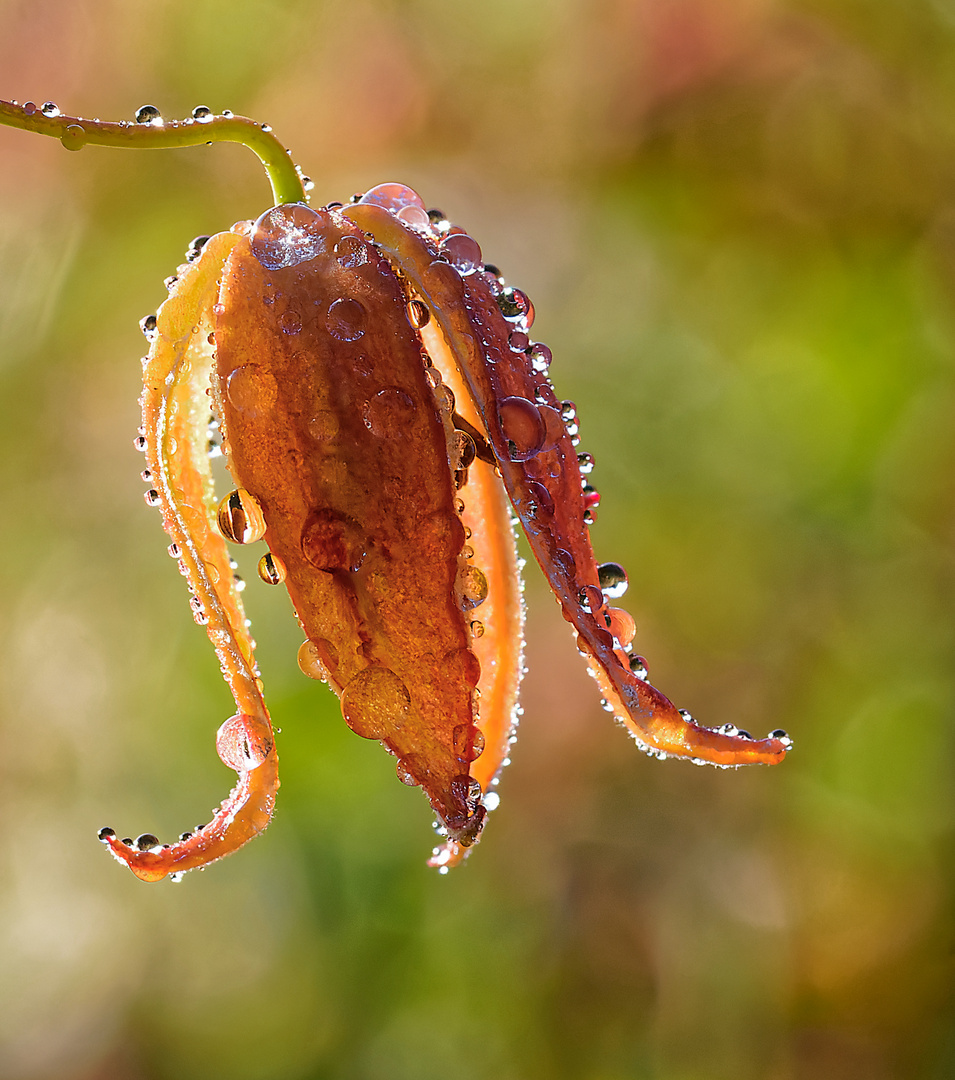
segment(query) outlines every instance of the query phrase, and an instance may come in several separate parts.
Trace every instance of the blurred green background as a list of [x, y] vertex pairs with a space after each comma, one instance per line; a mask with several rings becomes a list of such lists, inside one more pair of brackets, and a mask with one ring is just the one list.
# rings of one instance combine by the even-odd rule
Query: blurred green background
[[796, 748], [782, 767], [726, 772], [647, 760], [604, 715], [556, 606], [530, 566], [526, 717], [486, 838], [467, 865], [444, 878], [426, 869], [431, 817], [422, 796], [396, 783], [393, 760], [346, 729], [332, 696], [297, 670], [299, 634], [284, 596], [259, 584], [246, 554], [246, 593], [282, 757], [283, 785], [271, 830], [239, 855], [177, 885], [145, 886], [107, 859], [94, 838], [99, 825], [169, 838], [205, 819], [231, 783], [212, 740], [232, 704], [138, 479], [139, 318], [155, 309], [189, 239], [262, 212], [270, 195], [254, 157], [237, 146], [142, 154], [93, 148], [71, 155], [50, 139], [0, 129], [0, 638], [4, 654], [0, 736], [0, 1071], [3, 1080], [856, 1080], [941, 1080], [955, 1075], [952, 744], [955, 643], [955, 2], [951, 0], [292, 0], [131, 4], [117, 0], [0, 1], [0, 95], [118, 120], [148, 102], [177, 117], [201, 103], [269, 121], [313, 180], [319, 204], [388, 179], [406, 181], [476, 235], [488, 257], [534, 298], [559, 393], [576, 400], [603, 501], [593, 536], [598, 555], [629, 567], [631, 609], [655, 685], [707, 724], [790, 730]]

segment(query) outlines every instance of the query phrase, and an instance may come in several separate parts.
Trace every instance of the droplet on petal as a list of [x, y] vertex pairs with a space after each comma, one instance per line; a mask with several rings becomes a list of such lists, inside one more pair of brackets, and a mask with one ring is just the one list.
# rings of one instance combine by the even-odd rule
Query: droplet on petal
[[382, 389], [365, 403], [363, 410], [363, 421], [366, 428], [378, 437], [385, 438], [397, 438], [403, 435], [408, 424], [413, 420], [416, 410], [415, 402], [408, 394], [396, 387]]
[[628, 576], [623, 566], [614, 562], [607, 562], [598, 566], [598, 580], [602, 591], [609, 599], [620, 599], [628, 590]]
[[364, 335], [366, 319], [366, 312], [364, 307], [359, 301], [349, 298], [340, 298], [331, 304], [325, 318], [325, 326], [329, 333], [338, 340], [348, 342], [357, 340]]
[[265, 583], [272, 585], [280, 585], [286, 578], [286, 569], [282, 559], [268, 551], [258, 562], [257, 569], [259, 576]]
[[468, 565], [460, 572], [459, 579], [462, 597], [462, 607], [466, 612], [478, 606], [486, 600], [489, 589], [488, 581], [484, 573], [476, 567]]
[[326, 237], [322, 228], [321, 219], [316, 212], [301, 204], [290, 204], [272, 208], [260, 216], [253, 225], [250, 242], [250, 249], [255, 258], [268, 270], [275, 270], [300, 264], [313, 259], [326, 250]]
[[508, 444], [511, 460], [524, 461], [531, 459], [539, 453], [544, 442], [546, 431], [545, 424], [539, 409], [533, 402], [521, 397], [505, 397], [498, 404], [498, 411], [502, 433]]
[[273, 741], [267, 725], [258, 718], [247, 714], [237, 713], [226, 720], [219, 728], [216, 743], [218, 755], [224, 764], [238, 772], [248, 771], [261, 765], [272, 750]]
[[467, 275], [482, 267], [482, 253], [480, 247], [476, 241], [466, 233], [452, 233], [445, 238], [442, 248], [451, 263], [462, 274]]
[[371, 666], [356, 674], [345, 687], [341, 699], [342, 712], [347, 724], [357, 734], [364, 738], [381, 740], [394, 736], [403, 727], [410, 710], [410, 695], [406, 686], [399, 676], [389, 668], [381, 666]]
[[252, 543], [262, 538], [266, 530], [266, 525], [259, 502], [245, 489], [239, 488], [230, 493], [220, 502], [217, 512], [217, 524], [222, 535], [227, 539], [240, 544]]

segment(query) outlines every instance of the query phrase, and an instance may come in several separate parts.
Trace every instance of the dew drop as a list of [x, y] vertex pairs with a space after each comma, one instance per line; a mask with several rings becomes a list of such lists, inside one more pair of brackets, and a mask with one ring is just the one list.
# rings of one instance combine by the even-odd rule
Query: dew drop
[[498, 412], [502, 433], [507, 441], [511, 460], [518, 461], [526, 461], [537, 455], [543, 445], [546, 433], [545, 423], [538, 408], [533, 402], [521, 397], [505, 397], [498, 404]]
[[588, 475], [593, 469], [595, 465], [595, 458], [589, 453], [581, 453], [577, 455], [579, 471], [584, 475]]
[[431, 316], [429, 308], [422, 300], [415, 298], [408, 302], [407, 309], [408, 320], [415, 329], [420, 329], [428, 324]]
[[116, 835], [115, 831], [109, 827], [102, 827], [98, 833], [98, 839], [102, 842], [107, 842], [110, 838], [114, 838]]
[[396, 775], [400, 782], [409, 787], [419, 786], [419, 782], [412, 770], [413, 763], [410, 755], [404, 758], [399, 758], [396, 764]]
[[155, 489], [151, 488], [144, 493], [144, 500], [148, 506], [154, 508], [159, 506], [161, 502], [160, 493]]
[[628, 647], [636, 634], [636, 624], [631, 614], [622, 608], [609, 607], [607, 613], [607, 622], [609, 631], [622, 647]]
[[285, 334], [291, 336], [300, 333], [302, 326], [302, 319], [296, 311], [289, 309], [279, 319], [279, 326]]
[[219, 530], [225, 538], [239, 544], [248, 544], [261, 539], [266, 530], [266, 525], [259, 502], [246, 489], [238, 488], [222, 499], [217, 510], [217, 521]]
[[370, 739], [385, 739], [393, 737], [401, 730], [409, 714], [411, 699], [407, 688], [399, 676], [389, 668], [375, 665], [367, 668], [355, 675], [344, 688], [341, 698], [342, 713], [347, 724], [359, 736]]
[[472, 725], [457, 725], [452, 732], [452, 746], [455, 753], [458, 757], [468, 761], [476, 760], [481, 754], [485, 747], [485, 736], [480, 729]]
[[331, 441], [338, 436], [340, 425], [338, 416], [330, 410], [320, 410], [309, 420], [308, 427], [309, 435], [317, 442]]
[[43, 104], [40, 110], [43, 115], [47, 117], [55, 117], [60, 115], [60, 109], [55, 103], [48, 101]]
[[549, 347], [541, 343], [535, 343], [530, 346], [528, 354], [530, 358], [533, 370], [539, 374], [545, 374], [549, 369], [552, 359], [552, 354]]
[[227, 719], [220, 727], [217, 733], [216, 742], [217, 753], [223, 763], [237, 772], [246, 772], [258, 767], [265, 761], [272, 749], [273, 741], [268, 725], [260, 718], [247, 714], [237, 713]]
[[196, 120], [203, 123], [207, 123], [211, 121], [213, 116], [212, 110], [203, 105], [195, 107], [192, 111], [192, 117]]
[[273, 586], [283, 583], [286, 577], [286, 570], [284, 562], [277, 556], [269, 552], [261, 557], [257, 565], [257, 572], [262, 581]]
[[378, 437], [385, 438], [397, 438], [402, 436], [415, 415], [416, 409], [414, 401], [408, 394], [396, 387], [390, 387], [377, 392], [363, 407], [363, 421], [366, 428]]
[[510, 333], [508, 337], [508, 343], [511, 350], [522, 353], [526, 350], [529, 344], [529, 338], [523, 331], [515, 330]]
[[144, 317], [139, 323], [140, 328], [144, 335], [150, 342], [156, 337], [158, 330], [157, 314], [151, 314]]
[[21, 107], [24, 114], [29, 115], [33, 115], [37, 112], [37, 107], [35, 103], [31, 101], [27, 101]]
[[472, 777], [465, 775], [461, 775], [452, 779], [449, 786], [452, 797], [456, 802], [466, 805], [470, 810], [480, 802], [483, 792], [479, 781]]
[[82, 149], [86, 143], [86, 130], [80, 125], [73, 124], [68, 126], [61, 137], [60, 141], [64, 148], [71, 151], [77, 151]]
[[623, 566], [614, 562], [607, 562], [598, 566], [598, 580], [602, 591], [609, 599], [620, 599], [628, 590], [628, 576]]
[[278, 397], [278, 386], [274, 375], [267, 369], [257, 364], [251, 363], [238, 366], [232, 371], [226, 381], [226, 394], [230, 403], [250, 420], [267, 415], [272, 409]]
[[475, 620], [470, 622], [470, 630], [473, 638], [479, 638], [483, 636], [485, 632], [485, 628], [484, 623], [478, 620]]
[[603, 594], [597, 586], [591, 585], [585, 585], [579, 591], [577, 597], [578, 602], [583, 610], [588, 613], [595, 614], [603, 608], [605, 603]]
[[468, 565], [459, 573], [459, 581], [461, 592], [461, 605], [463, 610], [467, 611], [479, 606], [487, 598], [489, 587], [487, 579], [484, 573], [476, 567]]
[[368, 540], [360, 524], [352, 518], [328, 507], [312, 512], [306, 520], [302, 530], [301, 547], [306, 560], [315, 568], [327, 572], [345, 571], [356, 572], [361, 566], [368, 552]]
[[167, 548], [167, 552], [169, 556], [175, 559], [179, 559], [181, 555], [181, 551], [179, 545], [176, 543], [171, 543]]
[[517, 322], [526, 330], [532, 326], [535, 314], [533, 305], [527, 295], [520, 290], [510, 287], [505, 287], [496, 299], [499, 308], [504, 318], [510, 321]]
[[427, 212], [422, 199], [413, 189], [400, 183], [389, 182], [377, 185], [366, 192], [360, 197], [359, 202], [379, 205], [395, 213], [409, 206], [415, 206], [421, 209], [427, 219]]
[[451, 449], [452, 466], [453, 470], [466, 470], [473, 464], [477, 452], [474, 440], [468, 433], [461, 431], [456, 431], [453, 437]]
[[366, 316], [366, 311], [363, 305], [357, 300], [349, 298], [341, 298], [331, 303], [325, 318], [325, 326], [329, 333], [338, 340], [348, 342], [357, 340], [364, 335]]
[[144, 105], [137, 110], [135, 114], [135, 120], [137, 124], [157, 126], [163, 126], [163, 119], [160, 110], [156, 107], [152, 105]]
[[532, 501], [531, 513], [535, 515], [553, 516], [555, 508], [554, 499], [546, 486], [533, 480], [527, 484], [528, 495]]
[[331, 670], [337, 670], [339, 660], [337, 651], [331, 642], [323, 638], [308, 639], [299, 647], [297, 661], [301, 671], [309, 678], [321, 681], [329, 681]]
[[266, 269], [273, 270], [294, 266], [314, 259], [326, 250], [326, 239], [320, 216], [313, 210], [300, 203], [275, 207], [261, 215], [253, 225], [250, 242], [250, 249], [255, 257]]
[[133, 444], [136, 450], [140, 452], [145, 452], [147, 448], [147, 441], [144, 435], [139, 435], [134, 440]]
[[334, 253], [340, 265], [345, 269], [353, 269], [368, 262], [368, 248], [366, 243], [358, 236], [346, 234], [335, 244]]
[[452, 265], [462, 274], [467, 275], [482, 267], [482, 253], [480, 247], [475, 240], [464, 232], [447, 235], [443, 243], [443, 250]]
[[157, 837], [152, 834], [145, 833], [139, 835], [134, 842], [134, 846], [140, 851], [147, 851], [152, 848], [159, 847], [160, 843]]

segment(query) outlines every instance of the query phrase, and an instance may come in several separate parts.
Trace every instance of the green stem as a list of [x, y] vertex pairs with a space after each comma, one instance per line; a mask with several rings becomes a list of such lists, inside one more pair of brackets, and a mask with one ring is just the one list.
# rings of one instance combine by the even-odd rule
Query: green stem
[[138, 149], [179, 148], [217, 142], [236, 142], [248, 147], [259, 157], [268, 175], [276, 205], [308, 201], [303, 181], [288, 152], [267, 127], [245, 117], [210, 114], [184, 120], [164, 121], [157, 115], [148, 122], [106, 122], [63, 115], [53, 106], [38, 107], [30, 101], [22, 105], [0, 100], [0, 124], [59, 138], [66, 149], [78, 150], [87, 144]]

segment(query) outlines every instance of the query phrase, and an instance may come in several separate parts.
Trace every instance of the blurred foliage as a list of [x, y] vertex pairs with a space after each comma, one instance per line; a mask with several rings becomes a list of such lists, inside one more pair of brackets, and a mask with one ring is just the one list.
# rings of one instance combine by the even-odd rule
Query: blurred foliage
[[576, 400], [604, 499], [593, 535], [599, 555], [627, 564], [639, 642], [657, 686], [707, 724], [789, 729], [797, 748], [781, 768], [726, 773], [648, 761], [605, 719], [555, 606], [530, 572], [526, 720], [485, 840], [465, 867], [442, 879], [426, 867], [428, 807], [394, 780], [392, 761], [345, 729], [332, 696], [297, 672], [297, 632], [285, 598], [252, 585], [246, 593], [280, 741], [284, 784], [271, 830], [240, 855], [176, 886], [147, 887], [107, 862], [94, 839], [98, 825], [173, 835], [204, 817], [229, 784], [212, 739], [230, 703], [137, 481], [138, 320], [155, 303], [189, 239], [262, 212], [268, 188], [252, 157], [234, 146], [153, 155], [89, 149], [78, 155], [25, 133], [0, 130], [0, 543], [0, 628], [6, 660], [0, 734], [0, 1076], [14, 1080], [485, 1080], [797, 1080], [935, 1080], [955, 1074], [953, 995], [953, 671], [955, 624], [955, 203], [955, 4], [950, 0], [496, 0], [287, 0], [151, 5], [0, 1], [0, 94], [117, 120], [147, 101], [181, 117], [199, 103], [268, 120], [314, 179], [319, 202], [392, 178], [412, 184], [474, 233], [491, 259], [534, 297], [559, 392]]

